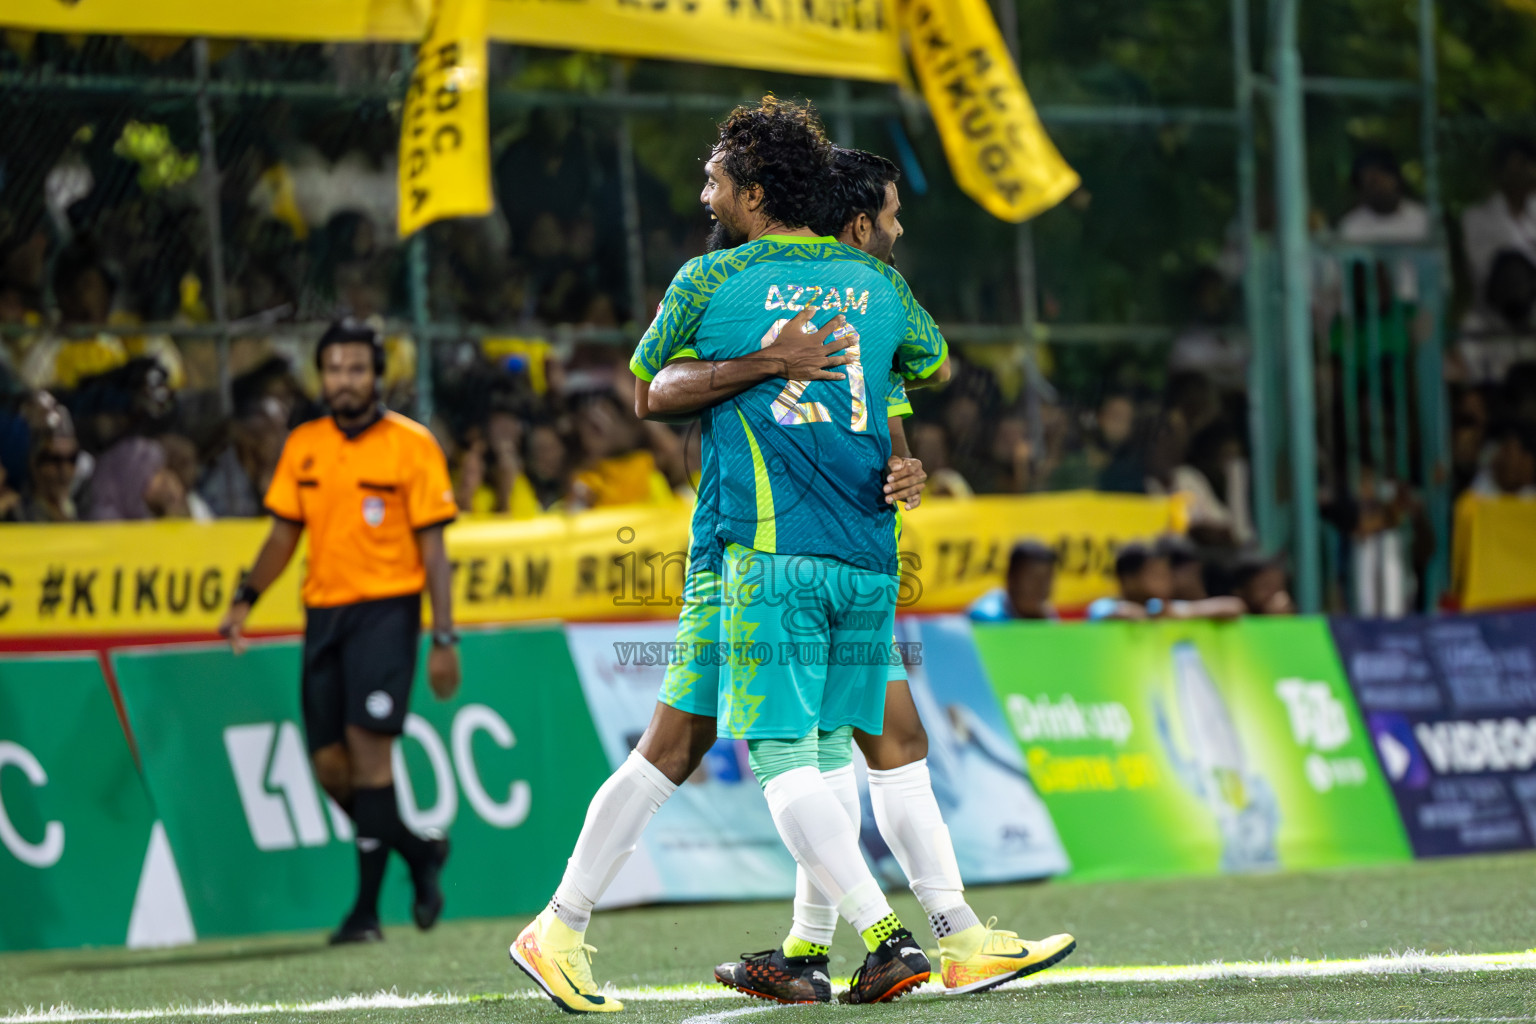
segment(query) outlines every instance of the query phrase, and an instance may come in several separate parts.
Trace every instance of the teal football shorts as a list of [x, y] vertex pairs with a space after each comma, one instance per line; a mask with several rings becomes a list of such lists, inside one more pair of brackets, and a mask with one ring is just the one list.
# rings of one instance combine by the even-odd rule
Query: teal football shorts
[[882, 729], [886, 684], [901, 666], [893, 645], [898, 577], [861, 569], [828, 557], [766, 553], [731, 544], [726, 551], [722, 611], [724, 655], [719, 684], [718, 733], [729, 738], [798, 739], [817, 730], [828, 731], [848, 725], [878, 736]]

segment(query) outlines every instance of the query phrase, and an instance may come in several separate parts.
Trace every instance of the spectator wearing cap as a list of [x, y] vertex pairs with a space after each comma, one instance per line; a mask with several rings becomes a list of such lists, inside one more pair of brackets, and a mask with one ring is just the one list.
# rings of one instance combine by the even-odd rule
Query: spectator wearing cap
[[1055, 620], [1058, 616], [1050, 599], [1053, 587], [1057, 556], [1050, 548], [1036, 541], [1021, 541], [1011, 549], [1004, 585], [985, 594], [970, 606], [968, 613], [973, 622], [999, 622], [1023, 619], [1038, 620]]

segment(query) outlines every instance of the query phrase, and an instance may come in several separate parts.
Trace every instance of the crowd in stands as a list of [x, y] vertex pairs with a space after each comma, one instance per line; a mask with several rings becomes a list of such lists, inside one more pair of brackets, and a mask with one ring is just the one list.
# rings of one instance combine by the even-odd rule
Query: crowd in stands
[[1452, 443], [1456, 489], [1486, 495], [1536, 496], [1536, 140], [1514, 140], [1501, 147], [1496, 161], [1493, 191], [1484, 201], [1467, 209], [1461, 219], [1462, 244], [1472, 301], [1448, 366], [1452, 389]]
[[[255, 516], [287, 430], [321, 412], [312, 355], [318, 324], [343, 313], [380, 322], [388, 338], [383, 400], [395, 409], [417, 410], [418, 362], [431, 360], [433, 428], [449, 457], [459, 504], [470, 513], [520, 517], [620, 503], [687, 501], [696, 480], [698, 432], [635, 419], [626, 349], [674, 268], [703, 248], [703, 218], [676, 213], [666, 185], [643, 174], [645, 294], [630, 301], [623, 224], [610, 156], [587, 134], [538, 123], [538, 114], [494, 162], [499, 195], [518, 197], [490, 218], [434, 225], [421, 268], [395, 240], [393, 129], [389, 117], [321, 118], [281, 132], [265, 117], [271, 139], [221, 159], [227, 345], [216, 336], [205, 227], [194, 188], [196, 161], [153, 124], [60, 135], [48, 154], [0, 148], [0, 522]], [[1017, 365], [959, 345], [949, 386], [914, 393], [907, 441], [928, 472], [928, 497], [1081, 489], [1184, 497], [1198, 577], [1216, 598], [1242, 599], [1243, 580], [1272, 580], [1255, 524], [1249, 444], [1248, 346], [1238, 304], [1242, 257], [1229, 252], [1189, 281], [1188, 318], [1153, 373], [1104, 371], [1091, 387], [1030, 402]], [[1463, 281], [1460, 321], [1444, 353], [1451, 411], [1451, 477], [1456, 493], [1536, 495], [1536, 143], [1512, 139], [1498, 149], [1488, 195], [1447, 222]], [[1384, 565], [1411, 581], [1427, 560], [1423, 477], [1364, 462], [1354, 474], [1324, 450], [1319, 513], [1347, 541], [1358, 566]], [[1366, 150], [1352, 170], [1357, 202], [1330, 229], [1317, 217], [1318, 240], [1357, 245], [1431, 244], [1436, 227], [1389, 152]], [[1148, 597], [1131, 584], [1117, 610], [1205, 608], [1192, 585]], [[1413, 308], [1420, 285], [1406, 265], [1379, 267], [1381, 302]], [[410, 276], [424, 269], [429, 319], [450, 329], [428, 344], [413, 335]], [[1405, 584], [1367, 593], [1364, 610], [1404, 610]], [[1320, 273], [1319, 315], [1334, 315], [1348, 288]], [[1037, 618], [1039, 586], [1006, 592], [1017, 615]], [[1023, 560], [1021, 574], [1045, 572], [1042, 558]], [[1156, 577], [1162, 544], [1144, 553]], [[1186, 554], [1166, 550], [1176, 578]], [[1122, 583], [1143, 573], [1128, 562]]]
[[[1089, 621], [1129, 621], [1207, 619], [1226, 622], [1248, 615], [1290, 615], [1297, 610], [1289, 592], [1285, 568], [1281, 560], [1250, 551], [1225, 560], [1215, 559], [1185, 536], [1169, 534], [1151, 543], [1130, 542], [1116, 551], [1114, 573], [1118, 594], [1093, 601], [1083, 612]], [[970, 619], [981, 622], [1024, 620], [1054, 621], [1061, 616], [1051, 600], [1058, 560], [1057, 552], [1037, 541], [1022, 541], [1012, 549], [1002, 585], [979, 598], [969, 609]]]

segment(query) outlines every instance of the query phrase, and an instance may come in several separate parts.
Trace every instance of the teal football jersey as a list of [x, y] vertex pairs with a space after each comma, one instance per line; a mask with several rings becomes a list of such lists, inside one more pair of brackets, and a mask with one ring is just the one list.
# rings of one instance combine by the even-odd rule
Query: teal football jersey
[[819, 323], [841, 312], [858, 332], [857, 361], [844, 367], [845, 381], [765, 381], [704, 412], [701, 481], [690, 553], [690, 572], [717, 568], [726, 542], [773, 553], [824, 555], [876, 572], [897, 573], [895, 511], [883, 498], [885, 464], [891, 451], [885, 416], [907, 410], [899, 378], [919, 379], [932, 375], [947, 356], [947, 347], [931, 317], [918, 305], [900, 275], [879, 260], [827, 238], [772, 236], [692, 260], [680, 270], [630, 364], [635, 373], [648, 381], [672, 358], [726, 359], [746, 355], [770, 343], [780, 327], [808, 304], [820, 307]]

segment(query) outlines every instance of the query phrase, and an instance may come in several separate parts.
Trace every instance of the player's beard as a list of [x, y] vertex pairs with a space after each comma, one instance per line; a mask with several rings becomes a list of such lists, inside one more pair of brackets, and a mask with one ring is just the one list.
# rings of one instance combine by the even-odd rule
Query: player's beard
[[877, 226], [873, 232], [867, 252], [871, 255], [883, 261], [893, 268], [897, 266], [893, 251], [896, 239], [892, 235], [882, 232]]
[[362, 416], [370, 410], [374, 403], [371, 396], [361, 396], [350, 390], [344, 390], [332, 395], [325, 395], [325, 401], [332, 414], [346, 418], [354, 418]]
[[717, 218], [706, 240], [705, 252], [712, 252], [736, 247], [745, 243], [747, 239], [745, 234], [734, 230], [727, 225], [724, 221]]

